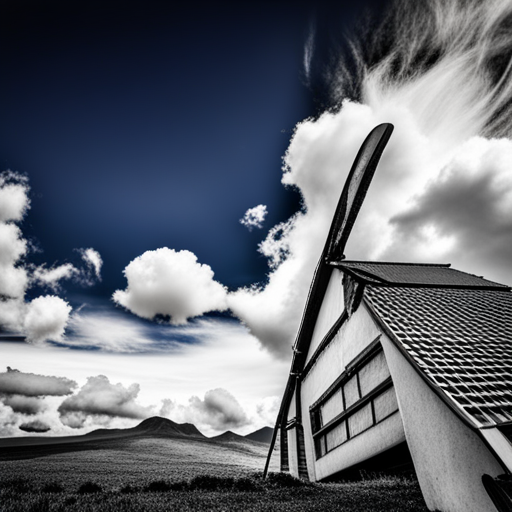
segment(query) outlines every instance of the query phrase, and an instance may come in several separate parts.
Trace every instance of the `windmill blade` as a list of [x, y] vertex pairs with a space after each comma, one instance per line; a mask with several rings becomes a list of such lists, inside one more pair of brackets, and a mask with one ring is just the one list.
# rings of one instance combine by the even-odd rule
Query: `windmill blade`
[[343, 259], [345, 246], [365, 197], [379, 161], [385, 147], [393, 131], [393, 124], [385, 123], [379, 125], [372, 130], [363, 143], [355, 159], [341, 194], [329, 233], [325, 257], [329, 261], [336, 259]]

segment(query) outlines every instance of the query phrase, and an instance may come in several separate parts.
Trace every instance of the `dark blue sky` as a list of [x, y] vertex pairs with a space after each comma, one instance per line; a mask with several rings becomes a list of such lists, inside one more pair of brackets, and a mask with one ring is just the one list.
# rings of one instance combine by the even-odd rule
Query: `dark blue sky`
[[[29, 260], [51, 264], [80, 259], [74, 248], [94, 247], [104, 259], [103, 281], [89, 292], [108, 296], [126, 283], [121, 271], [135, 256], [160, 247], [190, 250], [213, 269], [218, 280], [232, 288], [263, 280], [267, 269], [265, 261], [255, 250], [269, 228], [298, 209], [298, 195], [280, 186], [282, 159], [296, 123], [318, 112], [318, 96], [304, 84], [303, 49], [312, 21], [320, 28], [336, 16], [336, 25], [349, 18], [351, 1], [334, 8], [326, 4], [319, 9], [307, 2], [192, 3], [190, 7], [176, 7], [165, 1], [43, 2], [18, 0], [0, 5], [0, 170], [10, 169], [29, 175], [32, 207], [22, 229], [44, 252], [30, 254]], [[238, 222], [246, 210], [261, 203], [267, 205], [269, 213], [264, 229], [250, 232]], [[329, 29], [318, 38], [329, 39]]]

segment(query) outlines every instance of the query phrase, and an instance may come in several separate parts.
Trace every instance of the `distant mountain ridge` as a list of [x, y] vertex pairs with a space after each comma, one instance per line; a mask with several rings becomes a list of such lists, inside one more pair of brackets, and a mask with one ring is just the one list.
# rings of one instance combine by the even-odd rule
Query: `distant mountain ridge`
[[156, 416], [144, 420], [138, 425], [134, 427], [125, 429], [98, 429], [88, 433], [86, 436], [101, 436], [117, 434], [136, 435], [168, 436], [172, 437], [177, 436], [190, 436], [206, 438], [193, 424], [188, 423], [178, 424], [166, 418]]
[[156, 416], [144, 420], [135, 427], [123, 429], [98, 429], [83, 435], [58, 437], [46, 436], [23, 436], [0, 439], [0, 447], [6, 447], [65, 444], [122, 439], [142, 437], [158, 437], [202, 440], [223, 443], [262, 443], [269, 444], [274, 430], [268, 426], [245, 436], [239, 435], [230, 431], [210, 438], [203, 435], [196, 426], [190, 423], [179, 424], [169, 419]]

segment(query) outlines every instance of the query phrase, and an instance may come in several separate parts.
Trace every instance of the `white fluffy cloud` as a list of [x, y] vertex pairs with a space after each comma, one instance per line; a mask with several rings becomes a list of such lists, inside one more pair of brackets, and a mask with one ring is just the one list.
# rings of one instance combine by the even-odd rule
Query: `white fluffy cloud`
[[65, 279], [72, 279], [84, 285], [91, 285], [95, 279], [99, 280], [102, 261], [98, 252], [91, 248], [79, 250], [86, 264], [87, 269], [78, 269], [70, 263], [47, 268], [44, 264], [37, 267], [22, 261], [27, 252], [27, 244], [17, 223], [22, 221], [30, 205], [28, 197], [28, 178], [12, 171], [5, 171], [0, 174], [0, 327], [26, 334], [28, 341], [42, 342], [48, 340], [61, 340], [67, 325], [71, 308], [67, 302], [56, 296], [39, 296], [27, 304], [25, 300], [25, 293], [29, 287], [35, 285], [47, 287], [56, 293], [60, 290], [60, 282]]
[[170, 316], [171, 324], [184, 324], [188, 318], [194, 317], [213, 310], [223, 310], [227, 309], [226, 298], [226, 288], [213, 279], [214, 273], [209, 266], [198, 263], [196, 256], [188, 251], [176, 251], [166, 248], [161, 248], [154, 251], [148, 251], [135, 259], [125, 268], [124, 273], [128, 282], [127, 290], [117, 290], [112, 297], [114, 301], [141, 317], [151, 319], [158, 315]]
[[55, 296], [41, 296], [32, 300], [26, 307], [26, 314], [24, 318], [24, 328], [28, 341], [40, 342], [48, 340], [61, 340], [72, 308], [68, 303], [59, 297]]
[[17, 221], [21, 221], [30, 205], [28, 194], [28, 187], [26, 177], [9, 171], [0, 174], [0, 222]]
[[105, 375], [87, 378], [87, 383], [75, 394], [64, 400], [58, 409], [61, 419], [64, 424], [73, 428], [82, 428], [89, 417], [105, 416], [109, 418], [116, 417], [139, 419], [146, 418], [154, 414], [153, 407], [145, 407], [136, 402], [140, 389], [139, 384], [134, 383], [126, 388], [120, 383], [113, 385]]
[[[200, 430], [206, 430], [211, 429], [222, 432], [228, 430], [245, 426], [250, 422], [246, 413], [234, 396], [223, 388], [218, 388], [206, 392], [203, 400], [196, 396], [191, 397], [187, 406], [178, 406], [174, 414], [184, 421], [192, 423], [199, 427]], [[175, 409], [175, 406], [169, 410]]]
[[245, 212], [244, 217], [239, 222], [250, 230], [254, 228], [261, 228], [268, 212], [266, 205], [261, 204], [249, 209]]
[[18, 266], [18, 262], [26, 252], [27, 248], [26, 242], [22, 237], [21, 230], [15, 224], [11, 223], [0, 222], [0, 296], [12, 298], [18, 298], [23, 296], [28, 283], [28, 278], [26, 270], [22, 267]]

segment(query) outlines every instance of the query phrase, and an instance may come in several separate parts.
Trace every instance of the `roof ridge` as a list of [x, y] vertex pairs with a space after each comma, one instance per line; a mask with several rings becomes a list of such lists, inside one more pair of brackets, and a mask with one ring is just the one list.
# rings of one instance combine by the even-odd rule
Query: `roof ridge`
[[342, 260], [338, 261], [330, 261], [329, 264], [343, 265], [347, 263], [358, 264], [386, 265], [396, 265], [411, 266], [430, 267], [434, 267], [438, 268], [440, 267], [447, 268], [451, 268], [451, 263], [426, 263], [404, 262], [381, 261], [363, 260]]

